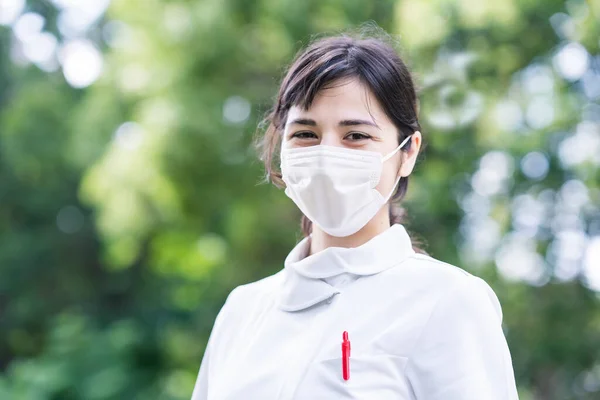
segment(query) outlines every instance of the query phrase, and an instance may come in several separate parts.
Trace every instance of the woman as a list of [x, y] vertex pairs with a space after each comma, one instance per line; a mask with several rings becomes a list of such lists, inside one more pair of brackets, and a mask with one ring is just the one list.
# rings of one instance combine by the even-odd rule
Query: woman
[[[285, 187], [285, 192], [304, 214], [302, 226], [306, 237], [290, 252], [281, 271], [267, 278], [235, 288], [229, 295], [214, 324], [193, 393], [192, 400], [303, 399], [349, 399], [505, 400], [518, 399], [510, 353], [501, 327], [502, 313], [497, 297], [486, 282], [457, 267], [432, 258], [413, 247], [411, 240], [389, 200], [403, 199], [422, 141], [417, 114], [417, 98], [410, 73], [391, 45], [381, 38], [355, 38], [344, 35], [318, 40], [299, 54], [285, 75], [262, 141], [263, 160], [270, 180]], [[273, 166], [279, 158], [280, 170]]]

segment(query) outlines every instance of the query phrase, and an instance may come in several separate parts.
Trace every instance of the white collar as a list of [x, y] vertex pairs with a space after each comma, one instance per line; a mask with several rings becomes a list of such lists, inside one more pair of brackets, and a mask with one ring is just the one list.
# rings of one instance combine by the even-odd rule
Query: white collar
[[395, 224], [364, 244], [354, 248], [331, 247], [310, 256], [304, 257], [308, 252], [310, 243], [308, 238], [303, 239], [289, 254], [285, 261], [285, 278], [280, 297], [279, 308], [285, 311], [297, 311], [311, 306], [342, 292], [321, 279], [330, 277], [345, 273], [349, 273], [363, 276], [376, 274], [394, 266], [415, 253], [410, 238], [403, 225]]

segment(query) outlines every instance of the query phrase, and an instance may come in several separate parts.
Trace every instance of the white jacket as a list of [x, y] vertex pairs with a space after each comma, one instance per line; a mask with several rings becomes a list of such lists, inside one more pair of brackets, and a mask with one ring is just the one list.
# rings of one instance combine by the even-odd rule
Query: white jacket
[[[229, 295], [217, 317], [201, 365], [191, 400], [305, 400], [336, 399], [399, 400], [518, 400], [510, 352], [502, 330], [502, 310], [496, 295], [485, 281], [459, 268], [413, 251], [410, 239], [403, 226], [397, 224], [358, 248], [329, 248], [306, 258], [309, 241], [304, 239], [289, 254], [281, 271], [258, 281], [236, 287]], [[342, 378], [342, 332], [347, 330], [351, 344], [349, 381]]]

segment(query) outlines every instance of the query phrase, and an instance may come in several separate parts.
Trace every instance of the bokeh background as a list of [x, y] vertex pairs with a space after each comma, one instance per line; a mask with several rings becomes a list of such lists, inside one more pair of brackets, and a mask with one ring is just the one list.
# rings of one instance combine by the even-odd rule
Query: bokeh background
[[280, 271], [285, 256], [299, 238], [299, 213], [283, 192], [261, 182], [263, 171], [252, 147], [256, 126], [269, 108], [286, 64], [314, 34], [352, 28], [372, 20], [399, 39], [399, 50], [413, 70], [420, 90], [421, 118], [426, 149], [418, 161], [404, 205], [410, 215], [406, 226], [432, 256], [459, 266], [487, 280], [500, 298], [521, 399], [600, 399], [600, 3], [596, 0], [384, 0], [112, 0], [0, 0], [0, 399], [189, 399], [215, 316], [232, 288]]

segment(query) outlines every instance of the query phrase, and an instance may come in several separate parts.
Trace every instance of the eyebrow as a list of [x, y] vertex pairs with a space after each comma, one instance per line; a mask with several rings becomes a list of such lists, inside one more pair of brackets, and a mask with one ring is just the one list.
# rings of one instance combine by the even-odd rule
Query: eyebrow
[[[359, 119], [347, 119], [339, 121], [338, 126], [354, 126], [363, 125], [372, 126], [380, 129], [376, 123], [372, 121]], [[315, 120], [304, 118], [298, 118], [289, 122], [289, 124], [294, 124], [310, 126], [318, 126]]]

